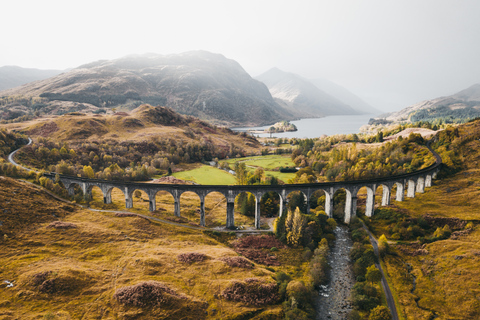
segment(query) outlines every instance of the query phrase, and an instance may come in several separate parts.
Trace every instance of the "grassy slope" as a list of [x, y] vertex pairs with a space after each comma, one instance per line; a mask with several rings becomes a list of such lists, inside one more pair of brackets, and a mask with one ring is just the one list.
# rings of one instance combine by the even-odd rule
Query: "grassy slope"
[[274, 171], [274, 169], [278, 169], [280, 167], [288, 167], [295, 166], [289, 155], [268, 155], [266, 156], [250, 157], [230, 159], [226, 161], [232, 168], [236, 162], [245, 162], [247, 167], [253, 170], [259, 167], [264, 169], [266, 175], [270, 175], [275, 177], [287, 183], [291, 179], [295, 178], [295, 173], [283, 173], [278, 171]]
[[[218, 148], [228, 149], [233, 144], [242, 148], [249, 154], [259, 152], [259, 144], [237, 134], [232, 134], [220, 128], [215, 129], [209, 128], [207, 124], [199, 120], [189, 120], [185, 117], [170, 111], [163, 112], [169, 116], [176, 117], [176, 122], [166, 118], [152, 119], [148, 111], [156, 110], [152, 106], [144, 105], [136, 109], [129, 114], [125, 113], [120, 113], [112, 115], [73, 115], [67, 114], [62, 116], [42, 118], [28, 122], [4, 125], [6, 129], [23, 131], [33, 138], [44, 136], [59, 142], [79, 141], [79, 142], [110, 139], [122, 141], [128, 140], [133, 141], [143, 141], [151, 139], [181, 139], [187, 142], [209, 140]], [[155, 115], [162, 117], [162, 110]], [[195, 136], [193, 138], [191, 132], [195, 132]]]
[[205, 165], [202, 165], [201, 167], [193, 169], [193, 170], [177, 172], [172, 175], [175, 177], [183, 180], [192, 181], [199, 184], [208, 185], [231, 185], [236, 183], [235, 177], [232, 175], [220, 169]]
[[[7, 210], [0, 211], [2, 222], [0, 244], [0, 279], [14, 282], [12, 289], [3, 284], [0, 293], [0, 319], [36, 319], [40, 318], [59, 319], [152, 319], [199, 319], [203, 318], [222, 319], [257, 308], [227, 301], [217, 296], [231, 280], [255, 277], [271, 281], [272, 272], [259, 265], [250, 270], [229, 267], [216, 258], [237, 255], [233, 250], [198, 231], [153, 222], [137, 217], [117, 217], [112, 213], [100, 213], [76, 208], [59, 202], [35, 188], [8, 178], [0, 178], [0, 200]], [[153, 279], [162, 282], [189, 298], [175, 305], [151, 309], [147, 308], [125, 307], [116, 302], [112, 297], [117, 288]], [[67, 279], [69, 284], [64, 292], [41, 293], [32, 282], [34, 274], [51, 270], [51, 276], [60, 279]], [[176, 258], [178, 254], [186, 252], [201, 252], [209, 257], [206, 261], [189, 265], [182, 264]], [[301, 261], [292, 250], [286, 251], [283, 259], [281, 249], [278, 258], [286, 264], [283, 269], [293, 271], [298, 266], [288, 264], [292, 261]], [[59, 230], [46, 227], [50, 222], [57, 219], [75, 224], [77, 229]], [[279, 305], [263, 308], [268, 312], [279, 312]]]
[[[480, 313], [480, 251], [480, 228], [477, 224], [480, 217], [480, 172], [479, 168], [480, 160], [480, 141], [475, 140], [465, 144], [465, 166], [461, 172], [441, 180], [434, 180], [434, 185], [423, 194], [417, 194], [414, 200], [408, 198], [403, 202], [392, 201], [393, 207], [412, 217], [418, 217], [427, 213], [434, 216], [447, 217], [453, 217], [472, 221], [477, 225], [472, 233], [460, 237], [456, 240], [450, 239], [439, 241], [425, 245], [428, 255], [413, 256], [397, 251], [399, 256], [387, 256], [386, 261], [387, 268], [399, 301], [399, 307], [404, 319], [432, 319], [434, 313], [438, 319], [480, 319]], [[479, 134], [479, 121], [460, 127], [460, 135]], [[383, 229], [379, 225], [377, 236], [381, 235]]]

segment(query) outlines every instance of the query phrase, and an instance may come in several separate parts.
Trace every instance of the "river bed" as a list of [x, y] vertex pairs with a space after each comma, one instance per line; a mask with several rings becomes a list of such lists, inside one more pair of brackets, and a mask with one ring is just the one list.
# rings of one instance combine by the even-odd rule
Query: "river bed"
[[346, 226], [338, 225], [334, 232], [336, 239], [329, 255], [328, 261], [331, 267], [329, 274], [329, 282], [326, 286], [322, 286], [319, 291], [316, 303], [317, 320], [345, 320], [349, 312], [353, 309], [351, 301], [351, 290], [355, 282], [354, 275], [350, 261], [349, 254], [353, 244]]

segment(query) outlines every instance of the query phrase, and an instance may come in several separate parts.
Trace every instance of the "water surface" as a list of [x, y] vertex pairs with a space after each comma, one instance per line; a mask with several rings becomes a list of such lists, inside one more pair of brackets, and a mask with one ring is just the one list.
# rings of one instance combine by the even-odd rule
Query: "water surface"
[[[271, 137], [282, 138], [315, 138], [324, 135], [359, 133], [361, 126], [368, 124], [369, 119], [374, 117], [373, 113], [364, 115], [329, 116], [322, 118], [311, 118], [294, 121], [289, 121], [297, 127], [298, 131], [293, 132], [273, 133]], [[259, 130], [263, 130], [268, 128], [271, 126], [264, 126], [262, 127], [255, 127], [233, 128], [231, 129], [236, 131]], [[255, 136], [262, 137], [270, 137], [270, 133], [265, 133], [261, 134], [254, 134]]]

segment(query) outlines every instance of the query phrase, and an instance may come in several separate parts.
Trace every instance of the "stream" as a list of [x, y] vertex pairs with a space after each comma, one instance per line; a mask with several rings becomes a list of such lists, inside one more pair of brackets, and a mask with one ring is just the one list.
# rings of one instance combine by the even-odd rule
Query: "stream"
[[334, 232], [336, 239], [329, 255], [328, 261], [331, 267], [329, 274], [329, 283], [319, 289], [319, 293], [315, 303], [316, 307], [317, 320], [331, 319], [340, 320], [346, 319], [349, 312], [353, 309], [351, 301], [351, 289], [355, 283], [355, 279], [350, 261], [349, 254], [353, 244], [346, 226], [338, 225]]

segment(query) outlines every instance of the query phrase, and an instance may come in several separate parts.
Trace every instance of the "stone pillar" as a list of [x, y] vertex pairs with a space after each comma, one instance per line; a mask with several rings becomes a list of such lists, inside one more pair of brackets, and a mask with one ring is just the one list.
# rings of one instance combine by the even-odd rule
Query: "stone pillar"
[[256, 229], [260, 229], [260, 220], [261, 214], [260, 210], [261, 198], [259, 194], [255, 195], [255, 227]]
[[347, 190], [346, 197], [345, 211], [345, 215], [344, 222], [347, 224], [349, 224], [352, 218], [356, 216], [357, 200], [357, 199], [356, 195], [352, 197], [352, 193]]
[[427, 187], [431, 187], [432, 185], [432, 175], [427, 175], [425, 179], [425, 185], [426, 189]]
[[88, 185], [86, 183], [82, 183], [82, 190], [84, 195], [84, 199], [87, 200], [87, 201], [92, 199], [92, 195], [91, 188], [89, 191]]
[[234, 201], [228, 201], [228, 198], [227, 200], [227, 215], [226, 228], [229, 229], [233, 229], [235, 228], [234, 221]]
[[287, 209], [287, 202], [286, 198], [282, 197], [280, 205], [280, 210], [279, 217], [282, 217], [284, 213]]
[[204, 227], [205, 227], [205, 197], [201, 196], [200, 199], [200, 225]]
[[105, 188], [101, 191], [103, 192], [104, 198], [103, 200], [105, 204], [110, 204], [112, 203], [111, 190], [111, 189], [109, 190]]
[[415, 196], [415, 190], [416, 186], [415, 181], [411, 180], [408, 180], [408, 186], [407, 193], [407, 197], [414, 198]]
[[419, 193], [424, 193], [425, 183], [425, 181], [423, 177], [419, 177], [417, 181], [416, 188], [416, 192]]
[[325, 203], [324, 208], [325, 206], [325, 212], [329, 218], [332, 218], [333, 216], [333, 191], [332, 193], [328, 192], [325, 191]]
[[372, 217], [374, 212], [375, 198], [375, 191], [368, 187], [367, 188], [367, 193], [366, 204], [365, 215], [368, 217]]
[[133, 208], [133, 200], [130, 194], [128, 187], [125, 187], [125, 194], [126, 204], [126, 208]]
[[179, 197], [176, 191], [174, 194], [174, 215], [178, 217], [182, 216], [181, 215], [180, 208], [180, 195]]
[[149, 211], [151, 211], [152, 212], [156, 210], [156, 194], [157, 193], [151, 192], [148, 193], [149, 199]]
[[389, 186], [383, 185], [382, 188], [383, 188], [382, 201], [382, 206], [386, 206], [390, 205], [391, 195], [390, 189]]
[[398, 201], [400, 202], [404, 200], [404, 183], [396, 183], [397, 188], [396, 195], [396, 201]]

